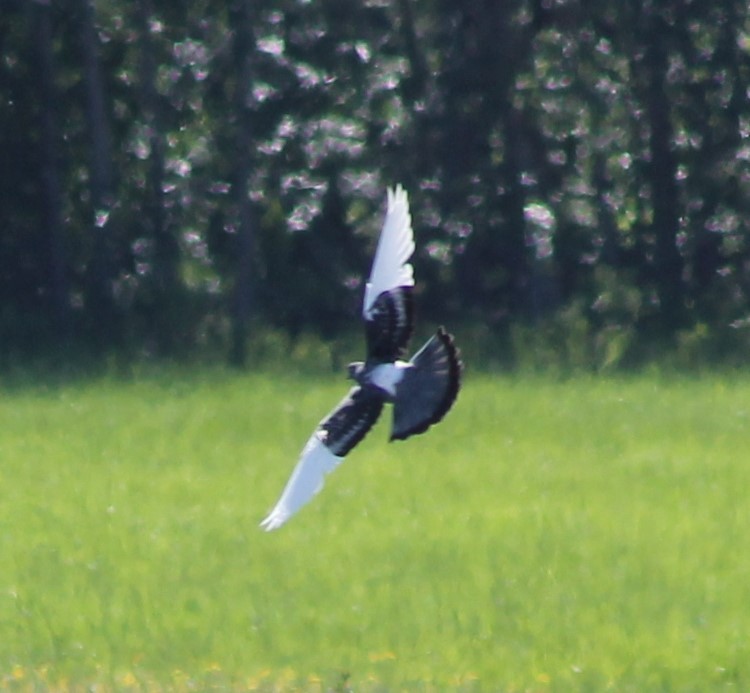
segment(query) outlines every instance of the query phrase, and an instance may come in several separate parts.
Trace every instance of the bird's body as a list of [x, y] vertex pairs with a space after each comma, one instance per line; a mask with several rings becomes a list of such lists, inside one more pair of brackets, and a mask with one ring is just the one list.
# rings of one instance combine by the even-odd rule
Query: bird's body
[[359, 385], [364, 387], [368, 385], [372, 386], [383, 392], [387, 400], [392, 402], [395, 397], [397, 385], [403, 378], [406, 369], [413, 367], [410, 363], [400, 360], [390, 363], [378, 363], [368, 368], [367, 363], [359, 362], [351, 363], [350, 375]]
[[400, 185], [388, 191], [388, 207], [369, 279], [366, 285], [362, 310], [367, 344], [367, 360], [349, 364], [349, 377], [357, 383], [344, 398], [320, 424], [308, 441], [279, 501], [261, 525], [266, 531], [278, 528], [321, 489], [325, 475], [334, 469], [371, 428], [388, 402], [394, 406], [391, 440], [402, 440], [424, 431], [442, 419], [454, 402], [458, 392], [462, 366], [451, 336], [441, 328], [409, 361], [403, 359], [414, 327], [413, 290], [414, 283], [412, 266], [408, 262], [415, 249], [407, 196]]

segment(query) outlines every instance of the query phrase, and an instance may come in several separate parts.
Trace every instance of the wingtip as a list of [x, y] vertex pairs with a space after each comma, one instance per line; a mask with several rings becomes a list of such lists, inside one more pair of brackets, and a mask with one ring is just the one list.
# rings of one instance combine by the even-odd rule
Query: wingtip
[[269, 532], [276, 530], [284, 524], [287, 518], [279, 516], [279, 515], [273, 512], [265, 518], [259, 525], [264, 531]]
[[400, 203], [408, 206], [408, 195], [401, 183], [397, 183], [394, 187], [387, 187], [387, 206], [390, 211], [395, 205]]

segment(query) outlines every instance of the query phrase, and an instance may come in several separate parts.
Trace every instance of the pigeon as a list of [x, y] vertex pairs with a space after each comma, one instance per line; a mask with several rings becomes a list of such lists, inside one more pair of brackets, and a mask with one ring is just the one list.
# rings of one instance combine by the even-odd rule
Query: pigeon
[[387, 210], [368, 281], [365, 287], [362, 315], [364, 319], [367, 350], [366, 361], [349, 364], [348, 375], [356, 383], [338, 405], [323, 419], [305, 445], [298, 462], [277, 503], [260, 525], [267, 531], [276, 530], [321, 490], [324, 479], [366, 435], [379, 417], [386, 403], [392, 404], [393, 412], [390, 440], [402, 440], [425, 431], [443, 418], [456, 400], [463, 366], [452, 336], [441, 327], [408, 361], [403, 360], [414, 328], [413, 268], [409, 262], [415, 248], [407, 195], [400, 184], [387, 191]]

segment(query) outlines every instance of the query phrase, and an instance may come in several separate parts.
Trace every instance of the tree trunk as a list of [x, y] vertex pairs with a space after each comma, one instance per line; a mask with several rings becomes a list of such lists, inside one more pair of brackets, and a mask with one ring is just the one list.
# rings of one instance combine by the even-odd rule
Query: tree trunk
[[398, 10], [400, 19], [401, 33], [406, 55], [408, 59], [410, 68], [410, 75], [404, 82], [403, 89], [405, 98], [409, 104], [413, 106], [414, 102], [424, 97], [425, 87], [430, 73], [423, 54], [420, 49], [412, 4], [412, 0], [398, 0]]
[[92, 254], [88, 269], [88, 302], [93, 325], [93, 342], [98, 349], [104, 350], [118, 343], [120, 327], [115, 307], [113, 290], [114, 272], [112, 226], [109, 217], [114, 202], [113, 195], [114, 188], [111, 155], [112, 150], [110, 127], [105, 105], [104, 87], [98, 55], [98, 43], [93, 0], [78, 0], [80, 15], [80, 27], [84, 66], [84, 79], [86, 94], [85, 114], [90, 138], [90, 159], [89, 182], [93, 215], [92, 231], [93, 235]]
[[661, 327], [666, 336], [671, 335], [684, 321], [683, 259], [677, 246], [677, 239], [679, 231], [679, 202], [676, 182], [677, 164], [672, 147], [674, 133], [670, 115], [671, 109], [666, 90], [666, 75], [668, 68], [668, 57], [665, 45], [668, 41], [670, 27], [656, 8], [642, 8], [645, 30], [644, 34], [646, 42], [644, 60], [647, 80], [646, 107], [650, 130], [649, 144], [651, 159], [649, 172], [653, 209], [653, 232], [656, 239], [655, 256], [656, 284], [660, 307]]
[[504, 141], [504, 155], [492, 179], [501, 181], [503, 191], [498, 202], [498, 208], [503, 218], [502, 237], [497, 240], [503, 260], [503, 268], [507, 277], [508, 310], [511, 318], [522, 318], [528, 315], [531, 304], [529, 295], [531, 271], [529, 250], [526, 246], [526, 224], [524, 212], [527, 197], [522, 182], [524, 151], [524, 125], [522, 116], [514, 106], [512, 93], [516, 75], [530, 48], [531, 29], [511, 27], [512, 6], [492, 0], [485, 0], [480, 4], [483, 12], [478, 20], [483, 48], [486, 91], [486, 129], [485, 138], [489, 140], [491, 128], [499, 126]]
[[140, 59], [140, 90], [141, 112], [148, 132], [150, 153], [147, 177], [144, 226], [154, 242], [154, 265], [153, 270], [154, 292], [154, 302], [151, 313], [151, 331], [160, 354], [166, 356], [173, 355], [178, 345], [178, 308], [179, 286], [178, 271], [179, 247], [167, 219], [164, 202], [165, 142], [159, 97], [156, 87], [156, 64], [150, 26], [152, 7], [150, 0], [137, 0], [136, 16], [139, 33]]
[[[528, 279], [530, 274], [529, 254], [525, 245], [524, 190], [522, 184], [523, 132], [519, 125], [520, 118], [512, 102], [512, 88], [519, 65], [528, 51], [528, 29], [513, 30], [511, 23], [513, 8], [504, 3], [490, 0], [473, 0], [463, 4], [456, 20], [448, 16], [451, 26], [445, 30], [445, 36], [455, 36], [450, 68], [438, 82], [445, 90], [445, 117], [441, 124], [445, 178], [464, 186], [449, 203], [456, 208], [462, 208], [467, 193], [472, 187], [482, 189], [485, 202], [478, 212], [464, 252], [458, 261], [461, 299], [491, 317], [490, 322], [498, 333], [507, 331], [510, 321], [522, 315], [527, 304]], [[502, 157], [492, 157], [492, 140], [499, 133], [502, 138]], [[447, 191], [458, 186], [448, 184]]]
[[255, 256], [254, 217], [248, 188], [252, 167], [252, 115], [250, 105], [251, 89], [253, 73], [252, 62], [255, 45], [252, 24], [252, 0], [236, 0], [231, 9], [232, 24], [235, 28], [233, 47], [233, 61], [236, 84], [234, 99], [235, 115], [235, 144], [236, 164], [232, 190], [237, 210], [238, 224], [236, 239], [235, 278], [232, 311], [232, 339], [230, 362], [237, 367], [247, 366], [247, 340], [249, 324], [253, 312]]
[[69, 287], [62, 219], [62, 197], [59, 146], [61, 140], [58, 111], [58, 96], [55, 83], [56, 67], [52, 43], [51, 9], [49, 5], [33, 3], [32, 10], [34, 17], [34, 43], [37, 52], [38, 84], [41, 96], [41, 180], [48, 259], [48, 283], [54, 326], [59, 344], [66, 345], [71, 337]]

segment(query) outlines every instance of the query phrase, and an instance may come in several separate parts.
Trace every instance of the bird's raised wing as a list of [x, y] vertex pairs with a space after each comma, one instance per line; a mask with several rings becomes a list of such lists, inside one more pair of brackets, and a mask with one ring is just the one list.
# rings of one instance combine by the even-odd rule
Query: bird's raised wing
[[260, 525], [268, 532], [281, 526], [322, 488], [324, 477], [339, 465], [346, 455], [369, 431], [381, 413], [384, 401], [376, 388], [356, 386], [320, 424], [308, 441], [292, 474], [277, 504]]
[[414, 285], [413, 268], [408, 262], [415, 248], [407, 195], [399, 184], [395, 189], [387, 191], [387, 212], [377, 247], [369, 279], [366, 285], [363, 306], [363, 316], [366, 322], [366, 332], [368, 351], [368, 360], [393, 361], [404, 353], [413, 329], [413, 306], [412, 289]]

